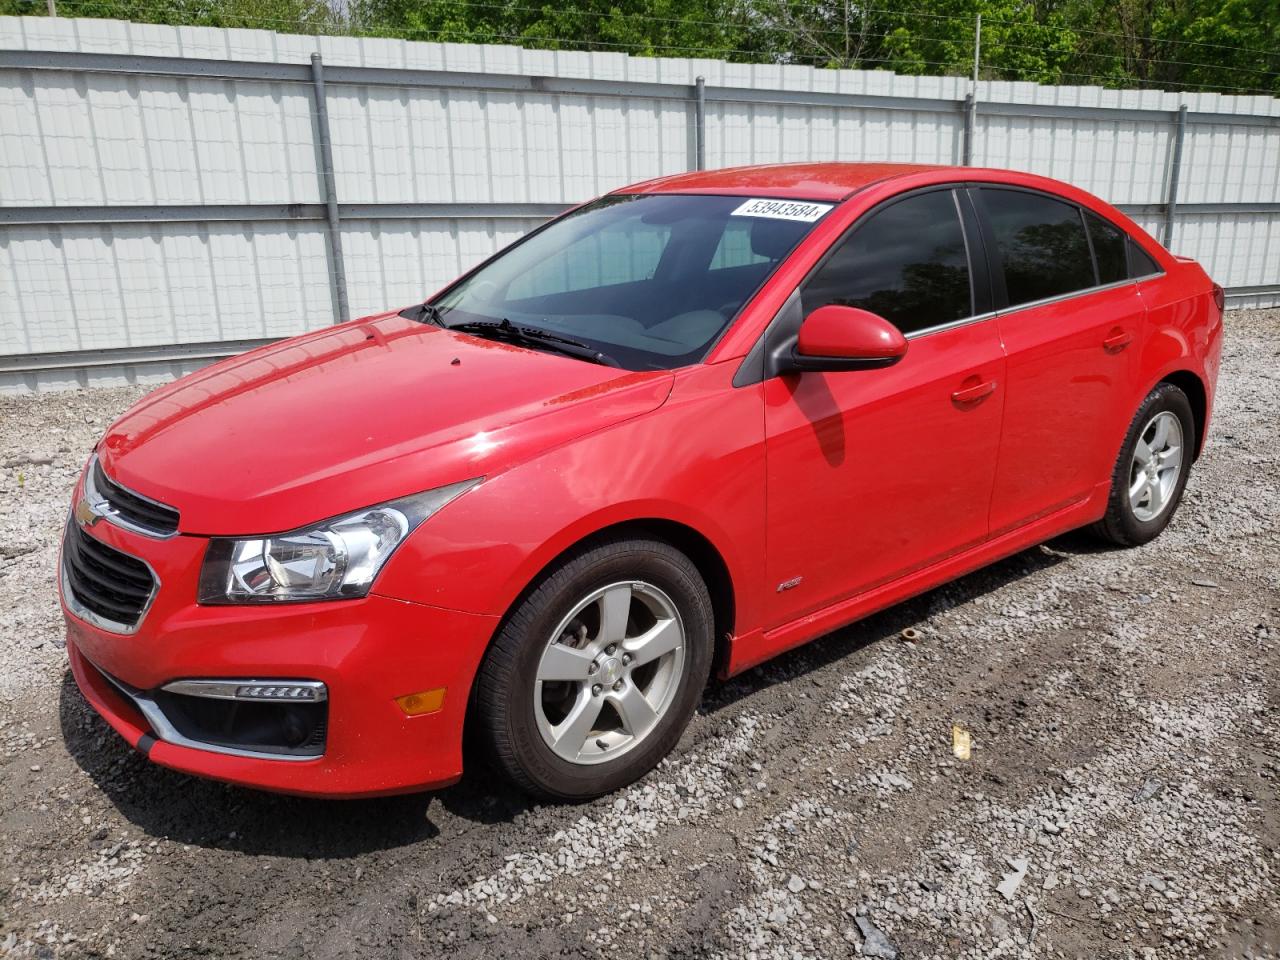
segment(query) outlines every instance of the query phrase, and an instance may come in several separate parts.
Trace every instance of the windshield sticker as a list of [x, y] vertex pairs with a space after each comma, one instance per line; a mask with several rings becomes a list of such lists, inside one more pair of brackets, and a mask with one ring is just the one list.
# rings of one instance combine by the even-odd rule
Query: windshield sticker
[[828, 204], [760, 198], [747, 200], [732, 212], [731, 216], [759, 217], [812, 223], [831, 210], [833, 205]]

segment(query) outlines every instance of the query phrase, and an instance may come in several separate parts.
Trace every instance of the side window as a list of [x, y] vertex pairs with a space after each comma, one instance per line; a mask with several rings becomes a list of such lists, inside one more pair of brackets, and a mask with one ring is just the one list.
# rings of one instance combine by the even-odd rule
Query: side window
[[1097, 266], [1099, 283], [1106, 284], [1124, 280], [1129, 276], [1126, 258], [1126, 235], [1120, 230], [1096, 215], [1086, 211], [1085, 216]]
[[1135, 242], [1131, 238], [1127, 238], [1127, 243], [1129, 276], [1133, 278], [1139, 278], [1160, 273], [1162, 268]]
[[879, 314], [894, 324], [903, 334], [968, 317], [973, 313], [970, 274], [963, 233], [954, 197], [951, 190], [936, 190], [897, 201], [875, 213], [842, 242], [801, 291], [804, 314], [828, 304], [855, 306]]
[[1010, 306], [1036, 301], [1091, 287], [1097, 284], [1080, 210], [1075, 205], [1038, 194], [1013, 190], [983, 188], [980, 192], [994, 233], [996, 246], [1003, 264], [1004, 277]]
[[622, 222], [584, 237], [535, 265], [510, 283], [505, 297], [510, 301], [595, 288], [650, 279], [656, 270], [670, 236], [670, 226]]

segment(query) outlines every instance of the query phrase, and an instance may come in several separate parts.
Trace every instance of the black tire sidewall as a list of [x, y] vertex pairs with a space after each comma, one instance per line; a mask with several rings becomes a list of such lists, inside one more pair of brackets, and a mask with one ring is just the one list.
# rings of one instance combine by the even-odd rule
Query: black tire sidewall
[[[1183, 391], [1173, 384], [1161, 383], [1148, 394], [1130, 426], [1114, 474], [1107, 521], [1126, 544], [1139, 545], [1151, 541], [1167, 527], [1179, 507], [1190, 472], [1196, 440], [1195, 421], [1190, 402]], [[1183, 438], [1183, 455], [1177, 482], [1171, 494], [1171, 501], [1164, 511], [1149, 521], [1140, 520], [1135, 514], [1128, 495], [1130, 471], [1134, 452], [1143, 432], [1152, 419], [1161, 412], [1171, 412], [1179, 419]]]
[[[556, 567], [519, 606], [495, 639], [494, 648], [482, 668], [481, 703], [498, 763], [521, 785], [543, 796], [567, 800], [587, 799], [617, 790], [647, 773], [674, 747], [698, 704], [709, 673], [713, 650], [714, 619], [707, 589], [693, 564], [682, 553], [661, 542], [622, 541], [597, 547]], [[535, 680], [538, 664], [547, 643], [564, 616], [584, 597], [603, 586], [627, 580], [647, 582], [664, 591], [676, 605], [685, 633], [685, 664], [676, 694], [658, 725], [641, 744], [612, 761], [595, 765], [574, 764], [557, 756], [543, 738], [535, 720]]]

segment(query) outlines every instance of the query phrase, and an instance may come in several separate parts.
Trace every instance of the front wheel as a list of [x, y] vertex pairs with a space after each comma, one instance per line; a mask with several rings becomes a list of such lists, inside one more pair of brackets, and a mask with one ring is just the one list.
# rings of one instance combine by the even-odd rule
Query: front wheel
[[1121, 546], [1134, 546], [1146, 543], [1158, 536], [1169, 523], [1179, 503], [1189, 475], [1195, 439], [1195, 426], [1190, 402], [1182, 390], [1171, 383], [1160, 383], [1148, 394], [1132, 422], [1113, 472], [1107, 513], [1092, 529], [1103, 539]]
[[527, 791], [556, 800], [585, 800], [613, 791], [645, 775], [672, 749], [694, 712], [709, 673], [713, 646], [713, 613], [707, 589], [694, 564], [676, 549], [660, 541], [628, 540], [606, 543], [577, 554], [555, 567], [507, 618], [480, 668], [475, 705], [482, 736], [500, 770]]

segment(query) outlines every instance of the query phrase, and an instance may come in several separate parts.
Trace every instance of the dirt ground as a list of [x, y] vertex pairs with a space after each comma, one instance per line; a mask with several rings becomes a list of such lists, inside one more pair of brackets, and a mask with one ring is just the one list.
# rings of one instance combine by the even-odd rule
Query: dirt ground
[[[536, 806], [480, 771], [439, 794], [360, 802], [305, 802], [195, 780], [148, 765], [85, 706], [68, 674], [53, 578], [57, 540], [75, 473], [108, 420], [142, 392], [136, 388], [0, 399], [0, 955], [152, 957], [728, 957], [1274, 957], [1280, 955], [1280, 534], [1280, 310], [1231, 313], [1215, 427], [1174, 523], [1156, 543], [1133, 551], [1102, 550], [1078, 533], [1028, 551], [712, 688], [675, 755], [634, 788], [584, 806]], [[952, 725], [972, 733], [972, 759], [952, 757]]]

